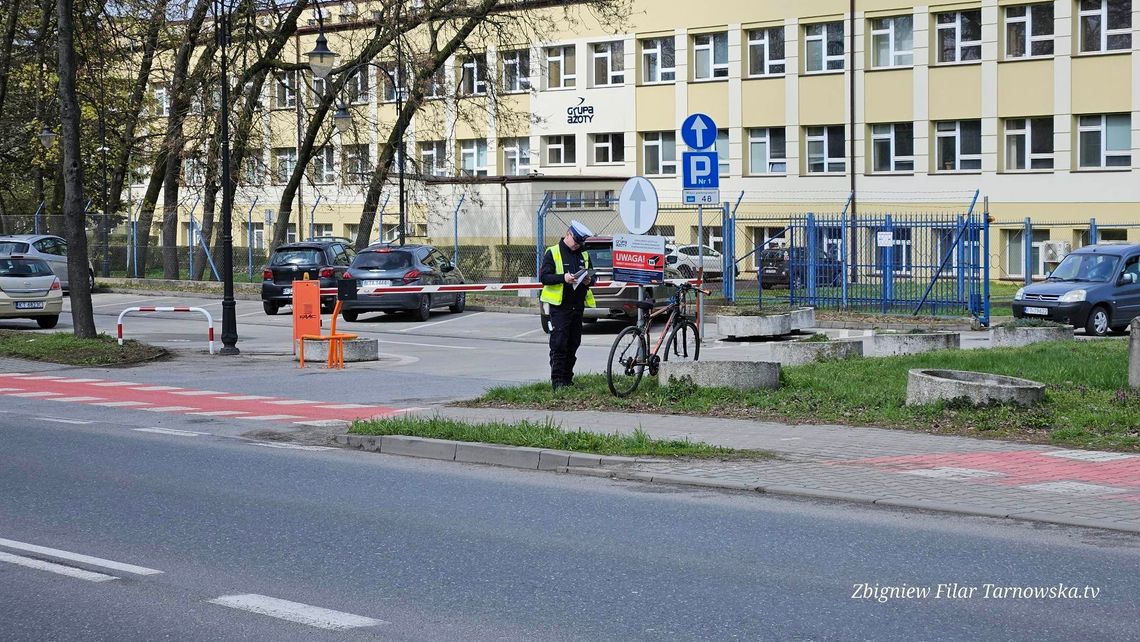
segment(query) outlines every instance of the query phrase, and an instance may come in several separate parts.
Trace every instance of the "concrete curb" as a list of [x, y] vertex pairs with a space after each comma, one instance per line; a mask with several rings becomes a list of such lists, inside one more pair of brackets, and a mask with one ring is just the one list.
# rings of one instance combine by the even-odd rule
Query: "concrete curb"
[[1036, 522], [1140, 534], [1140, 527], [1104, 520], [1053, 515], [1046, 513], [997, 510], [982, 506], [889, 496], [879, 496], [792, 485], [745, 483], [710, 478], [626, 470], [608, 467], [653, 461], [629, 457], [616, 457], [528, 447], [520, 447], [404, 436], [370, 436], [345, 434], [336, 436], [336, 442], [341, 445], [384, 454], [492, 465], [529, 470], [541, 470], [582, 476], [732, 491], [740, 491], [934, 512], [970, 516]]

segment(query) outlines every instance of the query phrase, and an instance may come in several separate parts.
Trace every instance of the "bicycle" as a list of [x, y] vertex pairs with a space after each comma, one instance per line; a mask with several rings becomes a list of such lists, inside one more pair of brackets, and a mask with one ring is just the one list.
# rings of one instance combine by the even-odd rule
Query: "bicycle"
[[[709, 295], [709, 291], [695, 287], [686, 282], [674, 285], [675, 292], [667, 305], [653, 312], [656, 302], [650, 300], [637, 302], [637, 306], [647, 313], [635, 326], [624, 329], [616, 338], [611, 348], [606, 373], [608, 386], [612, 394], [619, 397], [627, 396], [636, 390], [646, 369], [655, 377], [661, 362], [669, 359], [698, 361], [701, 339], [696, 325], [687, 315], [687, 294], [694, 291]], [[663, 316], [667, 317], [653, 350], [649, 350], [653, 320]], [[665, 349], [664, 354], [659, 354], [663, 345]]]

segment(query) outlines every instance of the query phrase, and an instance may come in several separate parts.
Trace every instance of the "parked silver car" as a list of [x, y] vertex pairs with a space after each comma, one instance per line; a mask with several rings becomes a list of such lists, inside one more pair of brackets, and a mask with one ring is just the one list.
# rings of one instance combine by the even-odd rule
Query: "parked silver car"
[[[53, 235], [35, 234], [0, 236], [0, 255], [19, 255], [30, 258], [42, 259], [51, 267], [53, 272], [60, 280], [63, 290], [69, 290], [67, 259], [67, 243], [63, 238]], [[93, 268], [89, 261], [89, 284], [93, 289], [95, 280]]]

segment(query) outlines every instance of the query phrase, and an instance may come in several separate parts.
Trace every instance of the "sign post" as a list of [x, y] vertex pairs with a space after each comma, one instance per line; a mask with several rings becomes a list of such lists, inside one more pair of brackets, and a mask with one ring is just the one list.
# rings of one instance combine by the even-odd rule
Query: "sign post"
[[[614, 280], [638, 283], [638, 301], [645, 301], [645, 283], [663, 281], [664, 267], [664, 238], [659, 236], [649, 237], [643, 235], [655, 226], [660, 203], [656, 190], [652, 183], [643, 177], [638, 176], [628, 180], [623, 187], [619, 199], [619, 214], [630, 235], [615, 235], [613, 248], [614, 264]], [[645, 311], [638, 307], [638, 326], [642, 327]], [[621, 274], [629, 278], [619, 278], [619, 268]], [[619, 251], [621, 255], [621, 265], [619, 265]]]
[[[718, 130], [714, 121], [706, 114], [696, 113], [688, 116], [682, 124], [681, 131], [683, 141], [692, 151], [683, 153], [682, 162], [683, 200], [685, 204], [696, 204], [698, 208], [698, 275], [703, 285], [704, 265], [704, 243], [703, 208], [706, 204], [720, 203], [719, 184], [719, 159], [715, 147]], [[704, 339], [704, 309], [698, 297], [698, 325], [701, 338]]]

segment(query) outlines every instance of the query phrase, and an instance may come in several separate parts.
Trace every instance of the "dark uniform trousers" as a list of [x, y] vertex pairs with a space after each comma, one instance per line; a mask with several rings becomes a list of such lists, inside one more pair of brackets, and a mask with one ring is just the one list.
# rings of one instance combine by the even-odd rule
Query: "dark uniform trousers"
[[550, 305], [550, 322], [551, 326], [550, 349], [551, 380], [553, 385], [568, 384], [573, 383], [573, 371], [576, 361], [576, 353], [581, 343], [584, 306], [580, 304]]

